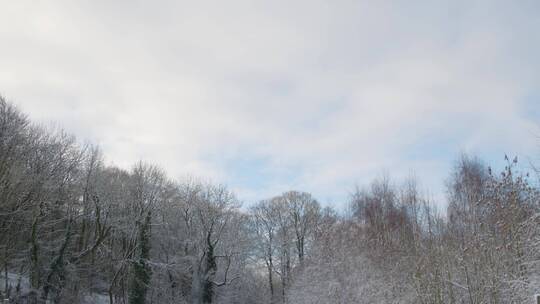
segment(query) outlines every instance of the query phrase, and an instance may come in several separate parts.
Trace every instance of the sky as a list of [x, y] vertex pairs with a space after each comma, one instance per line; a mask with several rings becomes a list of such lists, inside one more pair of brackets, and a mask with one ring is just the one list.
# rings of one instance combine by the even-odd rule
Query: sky
[[194, 176], [226, 185], [248, 204], [292, 189], [311, 192], [323, 204], [343, 207], [355, 185], [364, 185], [386, 173], [397, 183], [411, 174], [417, 177], [423, 190], [441, 203], [444, 199], [444, 182], [460, 152], [474, 154], [490, 163], [501, 164], [505, 154], [519, 156], [523, 163], [540, 160], [540, 1], [370, 1], [328, 0], [128, 1], [122, 0], [18, 1], [0, 0], [0, 93], [37, 122], [58, 124], [82, 140], [100, 145], [109, 163], [128, 168], [138, 160], [156, 163], [177, 179]]

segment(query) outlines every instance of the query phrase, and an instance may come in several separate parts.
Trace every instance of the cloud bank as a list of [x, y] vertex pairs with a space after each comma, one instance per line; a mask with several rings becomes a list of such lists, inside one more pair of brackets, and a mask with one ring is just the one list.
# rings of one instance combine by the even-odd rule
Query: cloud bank
[[539, 154], [540, 84], [540, 5], [535, 1], [461, 1], [439, 2], [318, 0], [278, 1], [37, 1], [1, 1], [0, 38], [0, 92], [37, 121], [54, 121], [84, 139], [100, 144], [110, 161], [126, 168], [139, 159], [159, 164], [178, 179], [189, 173], [230, 185], [246, 203], [293, 188], [312, 192], [324, 203], [341, 204], [356, 183], [362, 184], [386, 170], [398, 178], [414, 172], [437, 196], [442, 193], [443, 180], [457, 154], [465, 150], [490, 160], [501, 159], [504, 153], [532, 158]]

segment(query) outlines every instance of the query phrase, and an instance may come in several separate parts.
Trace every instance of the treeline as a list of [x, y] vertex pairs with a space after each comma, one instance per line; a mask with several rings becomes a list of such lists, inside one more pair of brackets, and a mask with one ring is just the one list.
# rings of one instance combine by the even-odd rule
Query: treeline
[[457, 162], [447, 182], [448, 207], [445, 212], [438, 212], [429, 199], [421, 195], [415, 180], [411, 178], [398, 187], [385, 178], [374, 181], [371, 186], [355, 192], [352, 197], [350, 213], [344, 218], [332, 218], [322, 222], [326, 227], [321, 235], [315, 239], [309, 261], [303, 266], [290, 291], [291, 303], [467, 303], [471, 304], [490, 303], [533, 303], [533, 295], [539, 292], [540, 284], [540, 197], [537, 188], [533, 187], [527, 175], [516, 173], [517, 159], [508, 162], [502, 173], [496, 174], [478, 159], [462, 156]]
[[128, 170], [105, 165], [98, 147], [79, 144], [74, 137], [62, 131], [35, 125], [15, 107], [0, 96], [0, 235], [1, 297], [13, 303], [397, 303], [524, 303], [531, 300], [540, 282], [540, 195], [527, 176], [516, 172], [516, 161], [509, 161], [502, 173], [495, 173], [478, 159], [462, 156], [448, 179], [448, 209], [439, 213], [428, 198], [422, 195], [414, 178], [397, 185], [385, 178], [373, 182], [369, 187], [359, 188], [352, 194], [348, 210], [340, 212], [328, 207], [324, 208], [309, 193], [292, 191], [241, 208], [240, 202], [227, 187], [195, 180], [173, 181], [162, 170], [150, 164], [138, 163]]

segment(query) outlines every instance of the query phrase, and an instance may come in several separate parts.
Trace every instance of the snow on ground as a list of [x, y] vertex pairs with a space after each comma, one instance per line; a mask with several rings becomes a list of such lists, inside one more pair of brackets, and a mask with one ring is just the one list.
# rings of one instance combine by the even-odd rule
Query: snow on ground
[[[8, 283], [11, 287], [11, 293], [14, 294], [18, 283], [20, 279], [21, 294], [23, 294], [29, 291], [30, 287], [29, 280], [26, 276], [20, 276], [19, 274], [8, 272]], [[81, 304], [109, 304], [109, 299], [108, 295], [92, 293], [91, 294], [85, 295]], [[0, 279], [0, 290], [4, 295], [5, 287], [5, 275], [6, 274], [2, 273]]]
[[[12, 292], [15, 292], [16, 287], [20, 279], [20, 283], [21, 291], [28, 291], [30, 286], [28, 278], [25, 276], [20, 276], [19, 274], [8, 272], [8, 285], [10, 285], [12, 289]], [[4, 294], [5, 290], [5, 273], [1, 273], [0, 280], [0, 289]]]

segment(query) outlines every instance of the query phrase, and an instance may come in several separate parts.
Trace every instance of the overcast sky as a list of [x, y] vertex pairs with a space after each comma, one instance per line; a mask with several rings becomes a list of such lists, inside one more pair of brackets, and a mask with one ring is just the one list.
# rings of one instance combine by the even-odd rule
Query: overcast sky
[[362, 185], [387, 171], [396, 181], [413, 172], [434, 196], [442, 196], [444, 180], [459, 152], [473, 153], [490, 162], [500, 161], [507, 154], [538, 160], [540, 149], [540, 1], [400, 1], [294, 0], [160, 1], [48, 1], [0, 0], [0, 92], [38, 122], [55, 122], [81, 139], [101, 145], [108, 162], [127, 168], [140, 159], [161, 165], [172, 177], [181, 178], [189, 174], [227, 184], [247, 203], [294, 189], [312, 192], [321, 202], [341, 205], [356, 183]]

